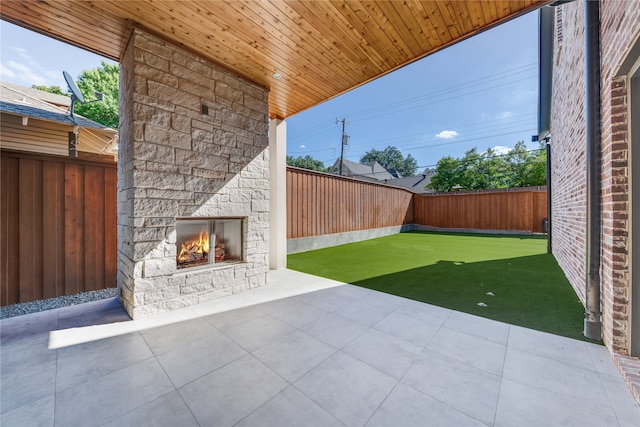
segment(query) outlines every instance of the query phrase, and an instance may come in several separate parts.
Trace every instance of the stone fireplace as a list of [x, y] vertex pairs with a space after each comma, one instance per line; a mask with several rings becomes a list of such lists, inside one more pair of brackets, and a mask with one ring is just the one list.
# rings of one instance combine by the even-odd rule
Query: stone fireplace
[[[121, 60], [120, 95], [120, 123], [118, 175], [118, 286], [122, 303], [132, 318], [139, 318], [205, 301], [265, 284], [269, 267], [269, 205], [268, 92], [214, 64], [146, 32], [135, 28]], [[189, 259], [186, 263], [177, 261], [184, 244]], [[206, 256], [196, 245], [205, 246], [199, 239], [208, 239]]]

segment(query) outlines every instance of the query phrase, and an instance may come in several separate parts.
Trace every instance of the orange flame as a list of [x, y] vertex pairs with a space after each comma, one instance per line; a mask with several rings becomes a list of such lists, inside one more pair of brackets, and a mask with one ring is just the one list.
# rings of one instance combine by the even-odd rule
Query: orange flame
[[200, 255], [209, 253], [209, 236], [207, 232], [201, 232], [198, 239], [189, 242], [185, 242], [181, 244], [181, 249], [179, 254], [177, 258], [178, 263], [182, 263], [191, 261], [195, 258], [196, 259], [201, 259], [203, 256], [196, 256], [196, 253]]

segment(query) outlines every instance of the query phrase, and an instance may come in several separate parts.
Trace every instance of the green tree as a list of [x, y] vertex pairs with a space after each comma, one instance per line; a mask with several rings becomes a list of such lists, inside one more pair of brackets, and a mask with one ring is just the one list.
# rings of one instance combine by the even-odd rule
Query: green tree
[[382, 151], [374, 149], [369, 150], [359, 161], [363, 164], [369, 162], [376, 161], [386, 169], [394, 169], [399, 172], [402, 176], [406, 177], [415, 175], [418, 165], [416, 160], [409, 153], [406, 158], [402, 154], [402, 153], [397, 147], [389, 146]]
[[110, 64], [103, 61], [100, 67], [82, 72], [77, 81], [77, 85], [87, 100], [92, 100], [95, 91], [100, 92], [104, 94], [102, 102], [88, 103], [76, 106], [75, 111], [79, 114], [90, 119], [109, 127], [117, 129], [119, 122], [118, 110], [119, 78], [119, 66], [116, 64]]
[[494, 150], [490, 149], [483, 153], [478, 153], [476, 148], [467, 151], [462, 159], [448, 156], [439, 160], [436, 168], [436, 172], [431, 181], [426, 187], [439, 192], [444, 192], [460, 190], [488, 189], [514, 187], [539, 186], [546, 184], [546, 153], [544, 149], [544, 143], [540, 144], [540, 150], [529, 151], [523, 141], [519, 141], [507, 155], [497, 155]]
[[323, 172], [327, 170], [325, 169], [324, 163], [311, 157], [308, 155], [304, 157], [300, 156], [296, 158], [292, 156], [286, 156], [287, 165], [301, 168]]
[[68, 96], [69, 94], [67, 92], [63, 92], [60, 86], [52, 86], [36, 85], [32, 85], [32, 88], [35, 89], [51, 93], [53, 94], [62, 95]]
[[454, 158], [451, 156], [447, 156], [440, 159], [437, 163], [435, 175], [432, 176], [430, 182], [426, 187], [432, 189], [437, 192], [448, 192], [452, 191], [461, 185], [464, 171], [461, 160]]

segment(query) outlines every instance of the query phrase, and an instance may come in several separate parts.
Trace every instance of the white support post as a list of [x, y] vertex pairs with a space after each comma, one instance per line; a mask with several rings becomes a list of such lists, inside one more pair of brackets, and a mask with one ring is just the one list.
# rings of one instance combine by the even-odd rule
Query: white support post
[[274, 270], [286, 268], [287, 262], [287, 244], [286, 237], [287, 233], [286, 206], [286, 121], [278, 119], [271, 119], [269, 126], [269, 144], [270, 200], [270, 206], [269, 259], [270, 269]]

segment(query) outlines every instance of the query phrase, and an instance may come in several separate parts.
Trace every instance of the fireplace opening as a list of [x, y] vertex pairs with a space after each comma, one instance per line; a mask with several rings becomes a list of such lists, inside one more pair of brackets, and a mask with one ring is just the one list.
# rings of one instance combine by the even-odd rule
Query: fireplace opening
[[199, 219], [180, 219], [176, 221], [177, 245], [177, 255], [176, 260], [178, 269], [218, 264], [239, 262], [243, 260], [242, 241], [243, 234], [242, 227], [243, 220], [239, 218], [223, 218]]

